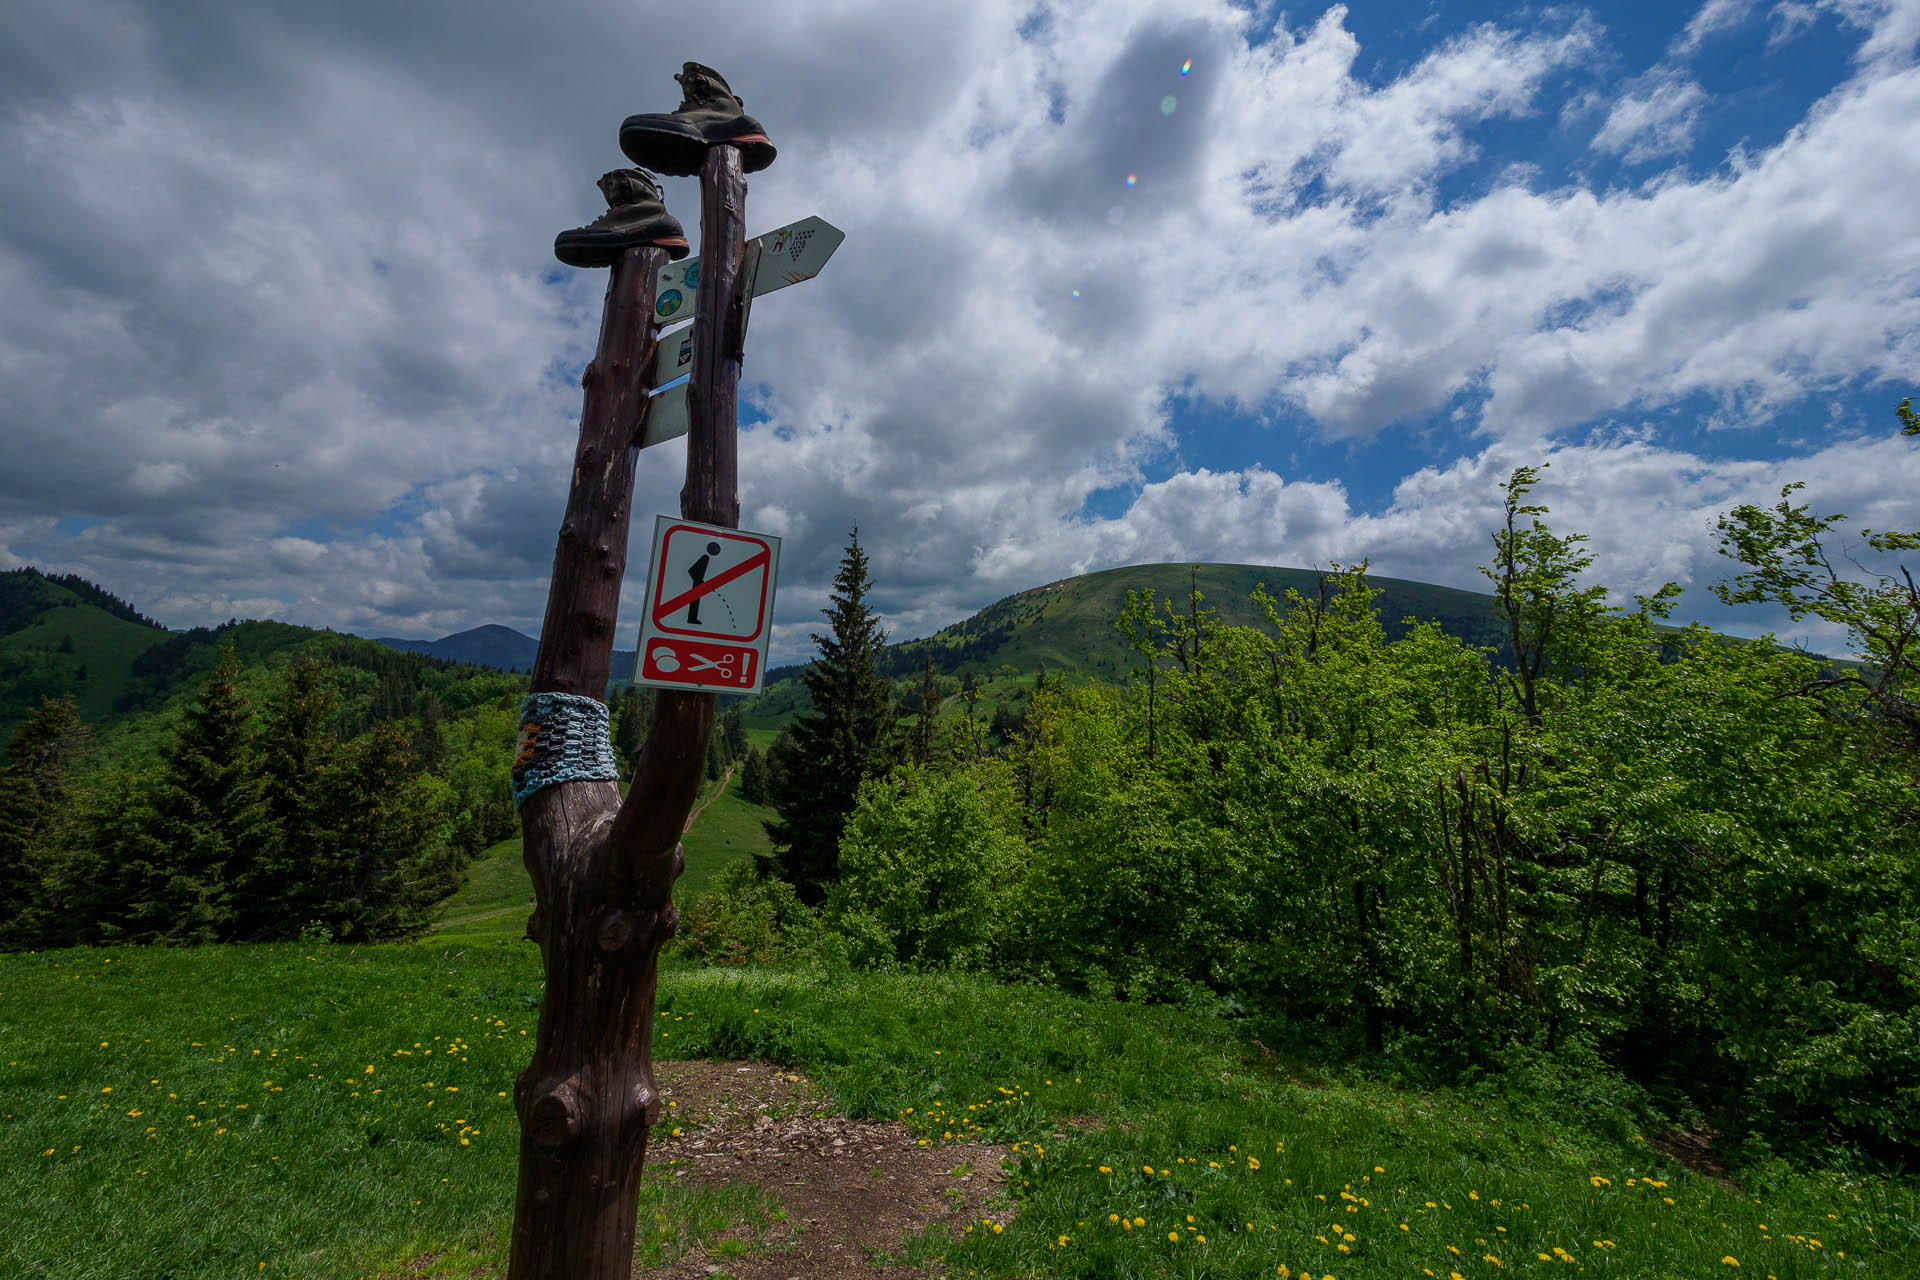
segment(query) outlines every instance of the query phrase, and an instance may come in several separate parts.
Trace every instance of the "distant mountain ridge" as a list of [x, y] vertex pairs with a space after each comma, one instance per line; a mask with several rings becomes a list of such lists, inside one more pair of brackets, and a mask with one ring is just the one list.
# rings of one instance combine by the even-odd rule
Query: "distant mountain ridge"
[[[473, 666], [490, 667], [509, 672], [531, 672], [537, 654], [538, 640], [503, 625], [489, 624], [432, 640], [374, 637], [374, 642], [398, 649]], [[635, 666], [635, 652], [615, 649], [613, 653], [612, 671], [615, 682], [624, 683]]]
[[507, 626], [488, 624], [432, 640], [374, 637], [374, 642], [389, 647], [474, 666], [492, 667], [508, 671], [531, 671], [539, 641]]

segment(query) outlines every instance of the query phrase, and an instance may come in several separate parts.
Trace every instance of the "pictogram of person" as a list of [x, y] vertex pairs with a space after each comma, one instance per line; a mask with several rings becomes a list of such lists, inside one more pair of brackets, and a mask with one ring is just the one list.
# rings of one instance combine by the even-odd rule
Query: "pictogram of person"
[[[720, 554], [722, 547], [717, 541], [710, 541], [707, 545], [707, 553], [700, 556], [689, 566], [688, 574], [694, 586], [698, 586], [705, 580], [711, 557]], [[688, 624], [698, 626], [700, 621], [699, 614], [700, 602], [703, 597], [697, 597], [688, 605]]]

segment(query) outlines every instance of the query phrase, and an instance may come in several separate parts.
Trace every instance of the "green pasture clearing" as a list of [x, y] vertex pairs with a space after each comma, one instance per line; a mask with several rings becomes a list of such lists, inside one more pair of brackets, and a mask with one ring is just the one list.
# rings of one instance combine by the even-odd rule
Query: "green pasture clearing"
[[[428, 936], [445, 946], [507, 944], [522, 938], [531, 909], [532, 885], [524, 864], [521, 837], [512, 837], [489, 848], [469, 867], [465, 883], [441, 907]], [[730, 862], [771, 850], [761, 822], [773, 818], [773, 810], [748, 803], [739, 797], [737, 768], [732, 783], [700, 811], [682, 842], [688, 865], [674, 887], [674, 899], [684, 913], [721, 869]], [[707, 783], [702, 799], [712, 796], [716, 783]]]
[[[815, 1074], [849, 1114], [900, 1121], [929, 1146], [984, 1138], [1014, 1147], [1008, 1202], [955, 1245], [927, 1236], [901, 1246], [916, 1264], [944, 1251], [949, 1272], [984, 1276], [1372, 1278], [1586, 1274], [1640, 1277], [1910, 1275], [1920, 1251], [1920, 1193], [1912, 1182], [1862, 1174], [1789, 1175], [1739, 1192], [1681, 1170], [1576, 1082], [1532, 1079], [1521, 1093], [1398, 1089], [1339, 1068], [1271, 1060], [1207, 1015], [988, 984], [966, 977], [694, 968], [670, 959], [663, 967], [655, 1044], [661, 1058], [764, 1058]], [[438, 1254], [432, 1275], [459, 1275], [504, 1261], [518, 1137], [508, 1093], [528, 1057], [541, 992], [533, 949], [427, 943], [387, 946], [84, 950], [0, 957], [0, 1111], [8, 1140], [0, 1274], [41, 1277], [398, 1275], [409, 1262]], [[737, 1223], [764, 1227], [776, 1210], [755, 1194], [691, 1196], [663, 1177], [680, 1141], [661, 1128], [642, 1198], [642, 1247], [656, 1261]]]

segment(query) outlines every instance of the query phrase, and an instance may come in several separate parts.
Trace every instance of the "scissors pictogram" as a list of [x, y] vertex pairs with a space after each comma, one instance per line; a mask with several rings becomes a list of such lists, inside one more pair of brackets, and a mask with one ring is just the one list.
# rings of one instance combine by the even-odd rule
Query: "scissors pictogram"
[[689, 655], [689, 671], [701, 671], [714, 670], [722, 679], [732, 679], [734, 654], [727, 653], [716, 659], [697, 655]]

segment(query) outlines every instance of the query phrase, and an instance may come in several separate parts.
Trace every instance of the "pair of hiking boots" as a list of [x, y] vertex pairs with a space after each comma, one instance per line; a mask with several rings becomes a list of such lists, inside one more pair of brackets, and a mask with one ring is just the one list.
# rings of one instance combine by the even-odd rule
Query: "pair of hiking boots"
[[691, 252], [681, 224], [666, 211], [656, 179], [646, 169], [677, 176], [697, 175], [710, 147], [726, 145], [740, 148], [743, 172], [764, 170], [775, 159], [775, 149], [758, 122], [743, 112], [741, 102], [716, 70], [689, 61], [675, 78], [682, 86], [683, 100], [678, 112], [631, 115], [621, 126], [620, 142], [623, 152], [641, 168], [616, 170], [603, 176], [598, 184], [610, 207], [607, 213], [585, 227], [562, 232], [555, 240], [554, 253], [563, 264], [585, 268], [609, 266], [627, 249], [646, 246], [664, 247], [672, 260], [682, 259]]

